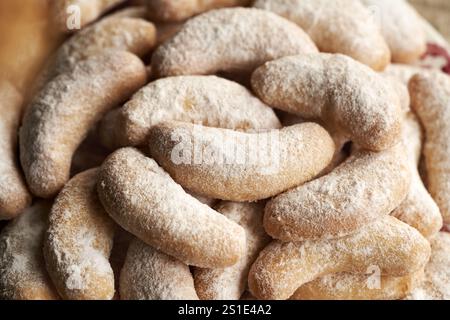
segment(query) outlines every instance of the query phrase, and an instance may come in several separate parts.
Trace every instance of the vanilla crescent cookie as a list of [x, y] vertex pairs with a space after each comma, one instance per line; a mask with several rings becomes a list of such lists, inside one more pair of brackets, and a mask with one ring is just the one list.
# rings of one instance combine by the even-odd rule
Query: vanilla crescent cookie
[[144, 0], [148, 11], [148, 16], [150, 20], [165, 21], [181, 21], [189, 18], [195, 15], [214, 9], [225, 7], [240, 6], [244, 6], [250, 3], [253, 0], [204, 0], [200, 1], [196, 0]]
[[425, 276], [423, 282], [412, 292], [407, 297], [408, 300], [450, 300], [450, 233], [440, 232], [430, 239], [431, 247], [431, 257], [429, 262], [425, 268]]
[[439, 232], [443, 224], [441, 213], [437, 205], [425, 187], [420, 176], [418, 169], [422, 148], [422, 139], [423, 141], [422, 129], [416, 116], [412, 113], [408, 113], [403, 124], [402, 141], [406, 149], [411, 176], [411, 182], [408, 194], [403, 202], [390, 214], [415, 228], [427, 238]]
[[221, 269], [216, 269], [194, 268], [194, 275], [195, 289], [200, 299], [205, 300], [239, 300], [246, 288], [249, 269], [261, 250], [269, 243], [270, 237], [265, 233], [262, 222], [264, 207], [265, 202], [249, 203], [242, 203], [222, 201], [217, 204], [214, 208], [228, 218], [242, 226], [245, 230], [247, 243], [245, 252], [239, 261], [234, 265], [230, 267]]
[[301, 28], [289, 21], [268, 11], [251, 8], [230, 8], [213, 10], [202, 14], [187, 21], [176, 35], [157, 49], [154, 53], [152, 59], [152, 68], [157, 77], [163, 77], [179, 75], [214, 74], [221, 71], [239, 73], [249, 73], [259, 66], [268, 61], [285, 56], [306, 53], [317, 53], [317, 48], [308, 36]]
[[120, 296], [122, 300], [199, 300], [194, 287], [194, 281], [189, 266], [174, 258], [156, 250], [138, 239], [135, 238], [131, 243], [127, 253], [124, 266], [122, 269], [120, 279]]
[[8, 220], [13, 218], [20, 214], [24, 209], [30, 205], [32, 200], [19, 165], [16, 153], [17, 143], [17, 131], [19, 126], [22, 110], [22, 97], [15, 87], [7, 81], [0, 81], [0, 175], [0, 220]]
[[[350, 146], [350, 142], [341, 132], [327, 128], [330, 135], [334, 142], [335, 146], [335, 152], [333, 158], [328, 166], [323, 170], [321, 172], [318, 177], [320, 177], [327, 174], [333, 170], [348, 158], [349, 154], [348, 146]], [[285, 127], [303, 123], [308, 122], [308, 121], [294, 114], [293, 114], [278, 110], [277, 114], [283, 127]], [[325, 127], [324, 123], [320, 121], [315, 122], [323, 127]]]
[[49, 218], [49, 226], [44, 243], [44, 253], [47, 269], [59, 293], [63, 298], [73, 300], [107, 300], [112, 299], [114, 292], [114, 275], [109, 260], [113, 244], [115, 225], [103, 208], [96, 193], [96, 186], [99, 168], [94, 168], [77, 175], [68, 182], [57, 197], [51, 211]]
[[361, 0], [363, 4], [370, 8], [381, 27], [382, 34], [389, 46], [393, 62], [409, 64], [418, 60], [426, 52], [427, 44], [425, 31], [421, 19], [416, 11], [407, 1], [401, 0]]
[[394, 300], [403, 299], [417, 287], [423, 279], [423, 270], [400, 277], [386, 276], [378, 275], [374, 267], [374, 274], [356, 274], [344, 273], [330, 274], [307, 283], [299, 288], [290, 298], [290, 300]]
[[109, 112], [102, 121], [100, 127], [100, 134], [103, 144], [111, 148], [142, 145], [146, 140], [151, 127], [163, 121], [174, 120], [189, 122], [230, 129], [241, 130], [273, 129], [282, 127], [273, 110], [251, 94], [249, 90], [235, 82], [214, 76], [179, 76], [160, 79], [152, 82], [138, 91], [123, 107]]
[[376, 266], [382, 275], [399, 276], [404, 276], [423, 269], [430, 256], [430, 246], [428, 242], [417, 230], [390, 216], [387, 216], [362, 228], [357, 232], [349, 236], [332, 240], [326, 240], [284, 243], [280, 241], [274, 241], [262, 251], [250, 270], [249, 277], [249, 286], [252, 293], [259, 299], [287, 299], [292, 296], [299, 287], [319, 277], [329, 274], [344, 272], [355, 273], [365, 273], [369, 267]]
[[399, 144], [392, 148], [378, 153], [359, 150], [355, 152], [342, 164], [328, 174], [324, 176], [281, 194], [269, 201], [265, 209], [264, 224], [266, 230], [273, 238], [285, 241], [300, 241], [314, 239], [335, 238], [340, 237], [356, 232], [361, 228], [371, 224], [392, 212], [405, 198], [409, 190], [411, 178], [410, 170], [403, 145]]
[[401, 109], [401, 111], [405, 114], [411, 111], [410, 106], [411, 100], [410, 102], [410, 97], [407, 82], [406, 84], [404, 83], [399, 79], [393, 76], [384, 73], [380, 73], [384, 76], [385, 80], [389, 82], [391, 86], [396, 92], [400, 101]]
[[252, 76], [252, 87], [257, 96], [269, 105], [287, 112], [296, 114], [306, 119], [320, 119], [329, 126], [332, 131], [340, 131], [351, 140], [363, 148], [374, 151], [380, 151], [392, 147], [400, 140], [402, 116], [401, 102], [396, 89], [379, 74], [368, 67], [348, 57], [338, 54], [329, 54], [322, 53], [287, 57], [266, 63], [255, 71]]
[[393, 77], [397, 79], [406, 85], [408, 85], [408, 84], [410, 80], [415, 74], [423, 72], [426, 72], [427, 69], [420, 67], [412, 65], [401, 64], [397, 63], [392, 63], [394, 64], [391, 64], [384, 70], [382, 74], [384, 75]]
[[42, 249], [44, 236], [48, 223], [48, 214], [51, 207], [51, 203], [43, 201], [39, 201], [32, 206], [24, 210], [21, 215], [12, 221], [0, 232], [0, 300], [57, 300], [59, 297], [51, 281], [46, 269]]
[[259, 133], [245, 133], [226, 129], [206, 127], [188, 123], [178, 122], [165, 122], [153, 127], [150, 131], [148, 142], [149, 154], [179, 183], [193, 192], [210, 198], [233, 201], [254, 201], [269, 198], [312, 179], [328, 166], [334, 154], [335, 148], [333, 140], [325, 129], [314, 123], [306, 123], [280, 129]]
[[130, 53], [121, 51], [109, 51], [102, 54], [96, 55], [75, 65], [70, 71], [53, 78], [38, 94], [32, 101], [25, 114], [20, 132], [20, 151], [21, 161], [30, 190], [34, 195], [44, 198], [49, 198], [55, 196], [69, 179], [71, 161], [74, 152], [87, 135], [89, 131], [101, 118], [107, 111], [125, 100], [146, 82], [146, 72], [142, 61], [136, 56]]
[[254, 7], [271, 11], [284, 17], [298, 24], [311, 38], [322, 52], [337, 53], [341, 53], [351, 57], [367, 65], [377, 71], [381, 71], [390, 63], [391, 55], [387, 44], [382, 35], [379, 27], [367, 9], [357, 0], [258, 0], [254, 2]]
[[425, 132], [425, 143], [423, 149], [426, 169], [428, 177], [428, 190], [440, 209], [445, 224], [450, 224], [450, 126], [450, 77], [442, 72], [429, 72], [416, 74], [410, 81], [409, 86], [412, 103], [412, 108], [416, 113], [424, 128]]
[[113, 153], [104, 163], [101, 168], [98, 185], [98, 194], [105, 208], [112, 218], [122, 227], [142, 240], [149, 245], [162, 252], [172, 256], [189, 265], [210, 268], [223, 268], [235, 264], [245, 251], [245, 232], [243, 228], [188, 194], [152, 159], [145, 156], [137, 150], [132, 148], [124, 148]]
[[142, 57], [150, 52], [156, 44], [156, 30], [153, 24], [142, 19], [127, 17], [108, 16], [96, 23], [80, 31], [64, 42], [49, 60], [40, 73], [34, 84], [33, 91], [38, 91], [49, 81], [56, 76], [68, 71], [81, 61], [98, 54], [102, 53], [106, 50], [117, 50], [130, 52], [140, 57]]

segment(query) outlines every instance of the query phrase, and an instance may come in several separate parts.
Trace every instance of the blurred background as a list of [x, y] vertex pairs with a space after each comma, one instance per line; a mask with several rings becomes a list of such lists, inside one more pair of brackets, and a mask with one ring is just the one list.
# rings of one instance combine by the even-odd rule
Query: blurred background
[[410, 3], [414, 5], [421, 15], [429, 21], [450, 43], [450, 0], [409, 0]]
[[0, 79], [7, 79], [17, 86], [21, 91], [26, 88], [34, 75], [39, 69], [46, 58], [55, 48], [59, 43], [61, 36], [51, 30], [50, 25], [48, 0], [0, 0]]
[[[49, 12], [49, 2], [54, 0], [0, 0], [0, 79], [6, 79], [11, 82], [26, 96], [26, 89], [53, 50], [62, 42], [65, 36], [59, 33], [56, 29], [51, 27], [51, 16]], [[409, 0], [427, 20], [445, 37], [450, 41], [450, 0]], [[140, 0], [130, 0], [137, 4]]]
[[[0, 80], [8, 80], [18, 88], [26, 98], [27, 89], [37, 73], [51, 54], [64, 40], [69, 35], [63, 34], [54, 27], [54, 22], [50, 13], [50, 2], [63, 0], [0, 0]], [[124, 4], [132, 4], [137, 5], [143, 2], [140, 0], [127, 0]]]

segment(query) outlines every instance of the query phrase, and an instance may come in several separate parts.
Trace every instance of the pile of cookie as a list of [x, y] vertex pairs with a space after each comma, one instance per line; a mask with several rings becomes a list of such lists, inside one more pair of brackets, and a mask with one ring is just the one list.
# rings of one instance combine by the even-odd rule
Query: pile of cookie
[[[420, 67], [418, 62], [428, 50], [423, 21], [405, 0], [261, 0], [197, 1], [145, 0], [141, 6], [130, 6], [122, 0], [50, 1], [56, 28], [71, 34], [51, 57], [28, 91], [34, 97], [25, 103], [20, 93], [7, 81], [0, 83], [0, 220], [10, 220], [0, 231], [0, 299], [401, 299], [450, 299], [450, 235], [445, 231], [450, 225], [450, 77], [441, 71]], [[67, 30], [68, 7], [80, 9], [80, 31]]]

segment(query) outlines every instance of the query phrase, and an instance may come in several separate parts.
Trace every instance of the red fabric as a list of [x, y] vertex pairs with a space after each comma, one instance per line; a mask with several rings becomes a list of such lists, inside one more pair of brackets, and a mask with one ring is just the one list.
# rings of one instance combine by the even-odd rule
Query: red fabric
[[423, 58], [427, 57], [428, 56], [436, 57], [440, 57], [444, 58], [447, 62], [442, 68], [442, 71], [447, 73], [450, 74], [450, 55], [448, 51], [444, 48], [436, 44], [432, 43], [428, 43], [427, 46], [427, 52], [425, 53]]

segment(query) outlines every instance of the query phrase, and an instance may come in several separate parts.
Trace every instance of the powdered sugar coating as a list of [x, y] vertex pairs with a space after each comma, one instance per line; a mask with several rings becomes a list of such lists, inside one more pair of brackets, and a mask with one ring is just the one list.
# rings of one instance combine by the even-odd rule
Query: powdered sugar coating
[[350, 236], [333, 240], [308, 241], [297, 243], [283, 243], [275, 240], [262, 251], [250, 270], [249, 277], [249, 286], [252, 293], [259, 299], [288, 299], [300, 286], [317, 278], [328, 274], [341, 272], [360, 273], [366, 272], [369, 267], [374, 266], [380, 269], [381, 274], [395, 276], [403, 276], [418, 271], [424, 267], [430, 257], [430, 246], [428, 242], [417, 230], [390, 216], [387, 216], [362, 228], [356, 233]]
[[222, 268], [235, 264], [244, 252], [245, 246], [245, 233], [242, 227], [226, 218], [206, 205], [200, 202], [188, 194], [152, 159], [146, 157], [136, 149], [130, 148], [124, 148], [113, 153], [104, 163], [101, 169], [98, 186], [99, 196], [106, 210], [115, 221], [125, 229], [156, 249], [172, 256], [189, 265], [211, 268]]
[[195, 288], [200, 299], [205, 300], [238, 300], [241, 296], [247, 287], [247, 281], [249, 269], [261, 250], [269, 243], [270, 237], [265, 233], [262, 222], [264, 206], [265, 202], [253, 203], [240, 203], [223, 201], [217, 204], [214, 208], [228, 218], [242, 226], [246, 232], [247, 245], [245, 253], [235, 265], [224, 269], [209, 269], [195, 268], [194, 273]]
[[312, 239], [327, 239], [341, 237], [356, 232], [361, 228], [391, 213], [405, 198], [408, 192], [410, 183], [410, 172], [403, 145], [399, 144], [393, 148], [378, 153], [365, 151], [357, 151], [347, 160], [327, 175], [286, 192], [276, 197], [268, 203], [265, 210], [264, 223], [265, 229], [272, 237], [285, 241], [300, 241]]
[[395, 90], [399, 98], [401, 107], [401, 111], [405, 114], [409, 112], [411, 110], [410, 107], [410, 97], [408, 87], [406, 82], [406, 84], [402, 82], [397, 78], [384, 73], [381, 74], [383, 74], [385, 79], [384, 80], [389, 82], [390, 86]]
[[163, 121], [175, 120], [239, 130], [254, 129], [268, 129], [277, 128], [281, 126], [273, 110], [251, 94], [246, 88], [234, 82], [214, 76], [180, 76], [162, 79], [152, 82], [140, 90], [121, 108], [110, 112], [102, 121], [100, 130], [102, 142], [109, 147], [132, 146], [140, 145], [145, 142], [151, 127]]
[[421, 156], [422, 144], [422, 129], [417, 118], [413, 113], [409, 113], [406, 117], [403, 126], [402, 141], [406, 149], [409, 169], [411, 173], [411, 182], [408, 194], [404, 201], [392, 213], [393, 216], [417, 229], [427, 238], [439, 232], [443, 224], [442, 217], [439, 209], [435, 202], [426, 189], [421, 179], [418, 169], [419, 161]]
[[114, 231], [115, 225], [103, 208], [98, 198], [96, 190], [98, 167], [81, 173], [70, 180], [57, 197], [50, 214], [49, 225], [44, 244], [44, 253], [47, 267], [50, 275], [61, 296], [66, 299], [81, 300], [91, 300], [95, 299], [104, 300], [112, 299], [114, 292], [114, 278], [113, 271], [109, 262], [109, 258], [113, 244]]
[[388, 44], [391, 52], [393, 62], [406, 63], [411, 63], [419, 59], [426, 50], [426, 36], [423, 24], [414, 8], [406, 1], [402, 0], [361, 0], [363, 4], [373, 9], [375, 16], [381, 26], [382, 33]]
[[17, 218], [11, 222], [4, 228], [0, 234], [0, 299], [25, 300], [50, 300], [59, 299], [58, 295], [47, 273], [42, 252], [42, 247], [44, 235], [47, 225], [48, 214], [51, 204], [46, 202], [39, 202], [27, 209]]
[[[333, 130], [333, 128], [327, 128], [328, 133], [329, 133], [333, 140], [335, 145], [335, 152], [333, 158], [328, 166], [320, 173], [318, 177], [320, 177], [327, 174], [333, 170], [348, 158], [349, 154], [348, 150], [344, 150], [344, 148], [349, 142], [348, 138], [343, 135], [340, 131]], [[283, 127], [290, 126], [302, 123], [309, 122], [305, 120], [297, 115], [288, 113], [283, 111], [278, 110], [277, 114]], [[326, 125], [319, 120], [314, 121], [321, 126], [326, 127]]]
[[450, 77], [440, 72], [426, 72], [414, 76], [411, 80], [409, 86], [412, 102], [412, 108], [416, 113], [420, 120], [425, 130], [425, 142], [423, 150], [428, 178], [428, 189], [439, 207], [444, 220], [444, 224], [450, 223], [450, 114]]
[[408, 300], [450, 300], [450, 234], [444, 232], [440, 232], [431, 239], [431, 258], [428, 264], [425, 268], [425, 278], [422, 284], [407, 297]]
[[263, 10], [248, 8], [232, 8], [213, 10], [193, 18], [186, 22], [182, 28], [173, 38], [166, 42], [155, 51], [152, 60], [152, 67], [157, 77], [196, 74], [214, 74], [220, 71], [235, 72], [250, 72], [267, 61], [290, 55], [317, 52], [317, 48], [308, 36], [297, 26], [293, 23], [272, 13]]
[[380, 29], [375, 20], [367, 9], [357, 0], [258, 0], [254, 3], [254, 7], [271, 11], [284, 17], [298, 24], [311, 38], [322, 52], [337, 53], [341, 53], [351, 57], [365, 64], [378, 71], [384, 69], [389, 63], [391, 58], [389, 48], [382, 35]]
[[188, 266], [176, 259], [163, 253], [158, 251], [136, 238], [130, 244], [124, 266], [121, 272], [120, 283], [120, 297], [124, 300], [198, 300], [194, 285], [193, 277]]
[[5, 220], [12, 219], [24, 210], [31, 202], [31, 196], [27, 189], [23, 176], [19, 167], [16, 153], [17, 145], [17, 131], [19, 126], [22, 109], [22, 97], [15, 87], [7, 81], [0, 81], [0, 170], [0, 220]]
[[80, 62], [68, 72], [56, 77], [47, 84], [33, 100], [25, 115], [20, 133], [20, 143], [21, 161], [29, 187], [33, 194], [45, 198], [55, 195], [63, 186], [69, 177], [71, 160], [74, 152], [93, 126], [102, 116], [105, 112], [126, 99], [146, 82], [145, 68], [140, 59], [128, 52], [109, 51]]
[[127, 51], [141, 57], [148, 53], [156, 45], [156, 30], [153, 24], [144, 20], [135, 18], [110, 16], [112, 17], [107, 17], [77, 33], [62, 44], [62, 45], [50, 59], [36, 81], [35, 90], [42, 88], [48, 81], [57, 76], [68, 71], [81, 61], [107, 50]]
[[307, 119], [320, 119], [336, 130], [340, 131], [360, 146], [368, 150], [379, 151], [393, 146], [399, 141], [401, 130], [401, 119], [402, 115], [400, 101], [395, 89], [377, 73], [366, 66], [348, 57], [338, 54], [327, 54], [322, 53], [287, 57], [267, 63], [255, 71], [252, 76], [252, 87], [258, 97], [268, 104], [281, 110], [296, 114]]
[[[396, 300], [404, 298], [419, 285], [423, 277], [423, 270], [401, 277], [385, 276], [374, 274], [354, 274], [346, 273], [330, 274], [310, 282], [300, 287], [290, 299], [293, 300]], [[379, 288], [377, 283], [375, 281], [379, 281]]]
[[406, 85], [408, 85], [408, 84], [410, 80], [415, 74], [426, 71], [426, 70], [427, 69], [416, 66], [403, 64], [391, 64], [387, 66], [387, 67], [383, 72], [383, 74], [389, 76], [393, 77], [397, 79]]
[[254, 201], [269, 198], [312, 179], [320, 173], [330, 162], [333, 156], [335, 148], [334, 143], [327, 131], [317, 124], [311, 123], [301, 124], [277, 130], [260, 133], [245, 133], [226, 129], [214, 128], [179, 122], [165, 122], [153, 127], [150, 132], [148, 142], [149, 152], [156, 161], [172, 176], [174, 180], [195, 193], [216, 199], [235, 201]]
[[203, 12], [223, 7], [242, 6], [249, 4], [252, 0], [201, 0], [203, 1], [191, 0], [176, 1], [170, 0], [144, 0], [148, 9], [148, 15], [150, 20], [169, 21], [181, 21]]

